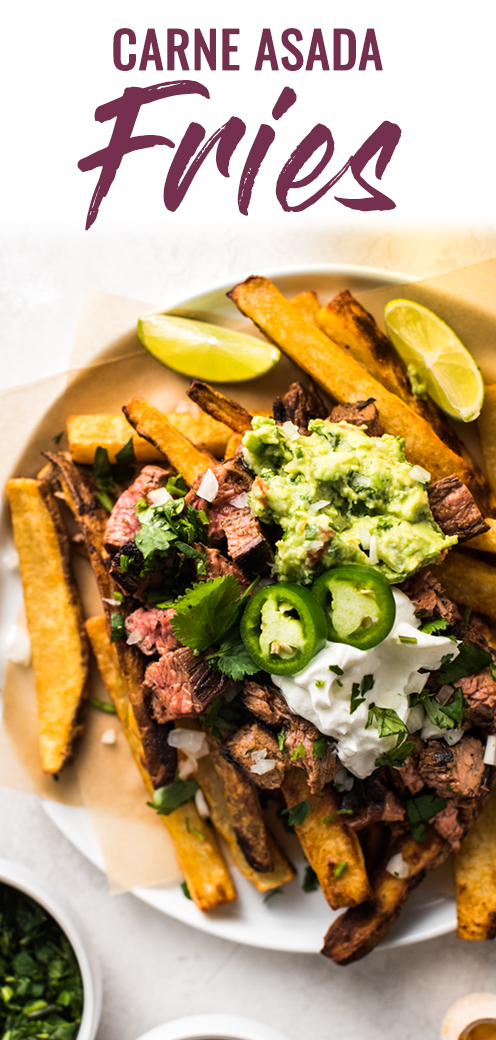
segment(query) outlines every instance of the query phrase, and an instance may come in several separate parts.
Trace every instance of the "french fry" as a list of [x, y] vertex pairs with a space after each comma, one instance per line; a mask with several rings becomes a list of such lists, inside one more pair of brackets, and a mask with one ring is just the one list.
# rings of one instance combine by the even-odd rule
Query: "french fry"
[[253, 276], [238, 285], [228, 294], [242, 312], [248, 316], [291, 358], [326, 390], [342, 404], [372, 398], [376, 401], [382, 425], [387, 433], [405, 438], [405, 453], [409, 461], [424, 466], [435, 480], [456, 473], [463, 482], [468, 485], [479, 500], [488, 501], [488, 490], [463, 459], [443, 443], [426, 420], [414, 412], [397, 396], [386, 389], [353, 358], [310, 322], [284, 297], [270, 280], [262, 277]]
[[123, 408], [124, 414], [140, 436], [144, 437], [157, 447], [183, 477], [190, 486], [198, 476], [217, 462], [210, 454], [200, 451], [174, 426], [170, 423], [169, 419], [154, 406], [143, 398], [135, 397]]
[[110, 463], [115, 465], [117, 452], [119, 452], [132, 437], [135, 457], [138, 462], [148, 463], [162, 460], [164, 455], [148, 441], [137, 435], [122, 413], [101, 413], [97, 414], [70, 415], [66, 424], [70, 455], [76, 464], [93, 465], [97, 446], [107, 449]]
[[455, 855], [455, 882], [457, 909], [457, 934], [459, 938], [470, 940], [487, 940], [496, 938], [496, 790], [492, 790], [480, 813], [462, 842], [459, 850]]
[[234, 457], [238, 448], [242, 441], [242, 434], [232, 434], [226, 446], [225, 457], [227, 459]]
[[223, 782], [226, 806], [237, 843], [251, 867], [258, 872], [272, 872], [274, 868], [269, 841], [269, 833], [260, 806], [257, 791], [247, 778], [231, 763], [226, 760], [220, 752], [220, 742], [210, 735], [208, 739], [212, 764]]
[[227, 425], [231, 431], [242, 434], [251, 428], [252, 415], [237, 402], [233, 401], [204, 382], [194, 379], [187, 392], [188, 396], [205, 412], [223, 424]]
[[314, 324], [317, 324], [317, 313], [320, 309], [320, 303], [317, 294], [313, 291], [304, 291], [289, 299], [290, 301], [306, 318]]
[[490, 529], [464, 543], [466, 548], [481, 551], [496, 553], [496, 520], [489, 518], [485, 518], [487, 524]]
[[61, 518], [58, 504], [47, 483], [21, 478], [8, 480], [7, 491], [10, 502], [15, 542], [18, 551], [36, 686], [42, 768], [47, 773], [56, 774], [71, 760], [83, 729], [87, 693], [88, 649], [80, 602], [71, 567], [69, 540]]
[[359, 904], [371, 894], [361, 847], [356, 833], [344, 823], [342, 815], [336, 815], [341, 805], [337, 795], [328, 785], [321, 796], [311, 795], [305, 775], [301, 769], [294, 768], [287, 771], [282, 790], [288, 809], [306, 800], [311, 808], [302, 824], [295, 823], [296, 833], [308, 860], [317, 875], [325, 898], [333, 909]]
[[195, 777], [203, 790], [210, 812], [212, 823], [229, 847], [234, 864], [240, 871], [254, 886], [258, 892], [263, 893], [286, 884], [294, 878], [295, 871], [269, 832], [268, 842], [273, 864], [273, 870], [261, 872], [257, 871], [249, 864], [238, 843], [232, 824], [226, 800], [225, 786], [220, 774], [216, 769], [211, 756], [205, 756], [198, 761]]
[[175, 413], [168, 413], [168, 420], [201, 451], [207, 452], [219, 459], [224, 457], [226, 446], [232, 434], [230, 427], [223, 422], [217, 420], [202, 410], [196, 418], [187, 412]]
[[463, 552], [451, 550], [441, 564], [436, 567], [435, 572], [448, 594], [454, 601], [480, 613], [496, 618], [496, 568], [475, 557], [469, 556]]
[[[211, 827], [199, 815], [194, 801], [190, 801], [168, 815], [161, 817], [172, 839], [179, 866], [184, 874], [190, 895], [198, 907], [205, 911], [232, 901], [236, 898], [235, 888]], [[149, 793], [153, 794], [154, 784], [143, 763], [143, 752], [139, 732], [127, 694], [126, 686], [120, 672], [116, 648], [109, 640], [104, 616], [88, 619], [86, 626], [103, 680], [111, 696], [137, 764]]]
[[487, 470], [489, 482], [494, 493], [496, 494], [496, 384], [485, 386], [483, 407], [477, 422], [481, 440], [482, 448]]
[[391, 854], [400, 853], [410, 869], [407, 878], [394, 877], [384, 867], [374, 880], [371, 897], [361, 905], [351, 907], [332, 924], [326, 935], [322, 953], [338, 964], [344, 965], [359, 959], [365, 955], [379, 943], [397, 918], [409, 894], [420, 882], [428, 871], [443, 862], [451, 848], [433, 828], [427, 828], [426, 842], [416, 844], [411, 835], [405, 834], [400, 837], [391, 850]]

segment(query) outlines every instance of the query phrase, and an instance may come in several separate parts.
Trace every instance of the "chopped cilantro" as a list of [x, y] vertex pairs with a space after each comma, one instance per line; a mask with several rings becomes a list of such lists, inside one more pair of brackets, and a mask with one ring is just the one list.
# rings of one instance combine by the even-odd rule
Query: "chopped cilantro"
[[475, 643], [467, 643], [459, 646], [459, 653], [457, 657], [449, 663], [444, 664], [437, 676], [437, 680], [440, 685], [455, 683], [458, 679], [474, 674], [484, 668], [490, 666], [493, 662], [491, 654]]
[[305, 751], [305, 747], [302, 741], [297, 748], [293, 752], [290, 757], [291, 762], [299, 759], [304, 757], [306, 752]]
[[153, 796], [153, 803], [146, 803], [156, 810], [159, 815], [168, 815], [180, 806], [193, 799], [199, 787], [198, 783], [191, 779], [185, 780], [175, 779], [172, 783], [161, 788], [155, 789]]
[[196, 584], [174, 603], [176, 613], [171, 622], [172, 631], [183, 644], [201, 652], [211, 645], [219, 645], [219, 642], [232, 626], [235, 606], [239, 604], [241, 590], [238, 580], [231, 574]]
[[190, 827], [189, 817], [186, 817], [186, 829], [188, 833], [192, 834], [196, 837], [201, 841], [206, 840], [203, 834], [200, 830], [195, 827]]
[[111, 617], [111, 641], [112, 643], [125, 636], [126, 635], [125, 624], [125, 618], [123, 614], [119, 613], [114, 613]]
[[285, 733], [281, 731], [277, 735], [278, 744], [279, 750], [281, 754], [284, 752], [286, 737], [285, 738]]
[[334, 816], [339, 815], [351, 815], [355, 812], [353, 809], [344, 807], [329, 814], [323, 818], [323, 823], [328, 823], [332, 820]]
[[116, 459], [119, 466], [124, 467], [134, 464], [136, 460], [132, 435], [127, 442], [116, 454]]
[[182, 881], [180, 885], [181, 891], [182, 889], [183, 894], [188, 900], [192, 900], [192, 898], [186, 881]]
[[142, 553], [145, 560], [146, 570], [159, 570], [164, 554], [168, 556], [179, 553], [194, 559], [201, 558], [203, 552], [194, 546], [194, 543], [203, 543], [206, 537], [205, 526], [208, 520], [205, 513], [185, 504], [184, 498], [179, 498], [158, 506], [137, 505], [136, 510], [141, 526], [135, 537], [135, 543]]
[[350, 702], [350, 714], [352, 714], [357, 710], [359, 706], [365, 702], [365, 697], [360, 695], [360, 683], [352, 683], [352, 692]]
[[344, 675], [343, 670], [340, 666], [336, 665], [329, 665], [328, 670], [333, 672], [337, 675]]
[[315, 686], [319, 688], [324, 687], [325, 685], [325, 680], [316, 680], [315, 682]]
[[453, 700], [450, 704], [441, 705], [434, 697], [428, 697], [422, 702], [430, 721], [435, 725], [442, 729], [447, 729], [460, 728], [464, 713], [464, 711], [468, 706], [468, 702], [464, 699], [461, 687], [455, 688]]
[[412, 637], [400, 635], [398, 635], [398, 639], [401, 643], [408, 644], [416, 644], [418, 643], [418, 639], [416, 637]]
[[246, 756], [251, 754], [256, 750], [256, 746], [254, 746], [245, 751], [245, 754]]
[[129, 566], [131, 562], [131, 557], [130, 557], [123, 553], [121, 553], [119, 557], [119, 567], [122, 573], [127, 573], [129, 569]]
[[426, 835], [425, 824], [446, 807], [447, 803], [444, 799], [435, 796], [431, 794], [424, 794], [406, 801], [406, 810], [411, 832], [416, 843], [423, 843], [426, 839]]
[[209, 656], [208, 661], [212, 660], [216, 669], [227, 675], [234, 681], [240, 681], [247, 675], [252, 675], [259, 671], [259, 667], [253, 660], [249, 652], [242, 641], [236, 624], [231, 632], [227, 634], [221, 642], [219, 649], [213, 654]]
[[112, 510], [114, 502], [111, 496], [115, 486], [107, 450], [101, 446], [97, 446], [94, 459], [93, 467], [93, 471], [96, 482], [97, 490], [96, 495], [103, 507], [109, 512]]
[[308, 864], [305, 868], [305, 872], [302, 887], [303, 892], [310, 893], [318, 890], [320, 884], [315, 870]]
[[367, 721], [365, 728], [371, 728], [374, 724], [375, 719], [380, 737], [384, 737], [403, 732], [408, 732], [407, 726], [399, 717], [397, 713], [394, 709], [380, 707], [372, 703], [370, 703]]
[[327, 743], [326, 738], [322, 736], [313, 741], [313, 754], [314, 758], [319, 759], [323, 759], [325, 756], [327, 747]]
[[281, 815], [288, 815], [288, 821], [291, 826], [297, 824], [302, 825], [311, 809], [311, 804], [307, 799], [291, 807], [288, 807], [281, 811]]
[[406, 735], [403, 731], [399, 735], [395, 746], [389, 751], [381, 753], [375, 760], [375, 766], [379, 767], [383, 766], [396, 767], [402, 766], [411, 753], [415, 746], [414, 742], [410, 741], [406, 741]]
[[420, 628], [420, 632], [431, 635], [444, 630], [448, 627], [448, 620], [445, 618], [435, 618], [423, 624]]
[[52, 439], [57, 446], [60, 442], [64, 434], [64, 431], [62, 431], [54, 435]]
[[97, 699], [99, 698], [91, 697], [89, 699], [89, 704], [94, 707], [104, 712], [112, 714], [116, 714], [116, 709], [115, 705], [109, 702], [104, 701]]
[[339, 878], [342, 874], [348, 867], [348, 861], [342, 861], [334, 868], [334, 877]]
[[212, 702], [209, 706], [209, 710], [198, 716], [200, 724], [212, 727], [213, 736], [221, 740], [222, 738], [222, 731], [235, 731], [241, 727], [251, 716], [238, 696], [226, 703], [220, 693]]

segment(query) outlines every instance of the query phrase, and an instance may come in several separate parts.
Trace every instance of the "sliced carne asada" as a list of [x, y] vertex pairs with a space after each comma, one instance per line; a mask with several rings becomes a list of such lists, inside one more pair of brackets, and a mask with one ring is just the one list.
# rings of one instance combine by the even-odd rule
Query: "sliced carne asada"
[[[280, 787], [284, 779], [285, 771], [283, 760], [276, 739], [270, 730], [257, 721], [240, 728], [221, 748], [221, 754], [240, 769], [256, 786], [265, 789], [272, 789]], [[273, 763], [272, 768], [264, 772], [257, 772], [258, 761], [262, 762], [266, 761]]]
[[391, 776], [395, 785], [401, 794], [407, 793], [414, 795], [418, 793], [424, 785], [424, 781], [418, 771], [418, 765], [420, 754], [425, 746], [417, 732], [408, 736], [408, 740], [414, 743], [415, 745], [405, 762], [401, 767], [394, 767], [391, 771]]
[[208, 742], [214, 767], [223, 780], [227, 808], [233, 829], [240, 847], [249, 864], [257, 871], [266, 872], [273, 870], [273, 860], [269, 840], [269, 835], [260, 806], [257, 793], [250, 780], [231, 762], [221, 752], [221, 743], [209, 734]]
[[482, 743], [476, 737], [465, 735], [456, 745], [449, 747], [444, 740], [430, 740], [420, 754], [418, 770], [425, 783], [441, 796], [447, 799], [454, 797], [476, 798], [480, 793], [484, 778], [485, 768], [483, 760], [484, 750]]
[[342, 808], [350, 810], [350, 814], [346, 820], [348, 826], [358, 831], [378, 821], [389, 822], [403, 821], [405, 815], [405, 807], [393, 791], [388, 788], [380, 779], [373, 775], [362, 779], [355, 778], [352, 790], [343, 795]]
[[244, 568], [248, 568], [253, 573], [266, 573], [268, 566], [273, 561], [273, 554], [272, 547], [262, 531], [260, 523], [251, 513], [249, 507], [235, 510], [222, 518], [221, 525], [227, 539], [228, 552], [235, 563]]
[[476, 727], [493, 732], [496, 716], [496, 682], [492, 675], [490, 668], [485, 668], [474, 675], [464, 677], [456, 681], [456, 685], [461, 687], [463, 696], [468, 703], [468, 707], [465, 711], [465, 721]]
[[232, 504], [232, 499], [250, 490], [254, 479], [240, 459], [232, 458], [215, 467], [215, 475], [218, 482], [218, 489], [214, 499], [211, 503], [199, 497], [196, 492], [201, 485], [204, 475], [202, 474], [195, 480], [193, 486], [186, 496], [185, 502], [197, 509], [204, 509], [209, 520], [208, 535], [211, 540], [218, 540], [224, 537], [222, 522], [223, 518], [237, 509]]
[[131, 637], [132, 643], [144, 654], [148, 656], [157, 653], [162, 654], [178, 648], [181, 644], [174, 634], [170, 625], [171, 618], [175, 615], [175, 611], [172, 607], [164, 610], [156, 607], [141, 607], [134, 611], [126, 618], [125, 625], [128, 641]]
[[460, 543], [488, 530], [488, 526], [485, 521], [469, 490], [455, 474], [443, 478], [430, 485], [428, 489], [429, 504], [434, 518], [445, 535], [458, 537]]
[[136, 514], [135, 508], [140, 498], [148, 498], [149, 493], [163, 484], [173, 471], [162, 467], [146, 465], [131, 486], [120, 495], [110, 514], [107, 524], [104, 537], [104, 544], [108, 551], [114, 552], [130, 541], [141, 526]]
[[246, 576], [239, 566], [226, 558], [218, 549], [207, 547], [204, 550], [204, 563], [205, 571], [203, 575], [198, 575], [199, 581], [203, 577], [207, 579], [213, 579], [231, 574], [236, 578], [239, 583], [241, 590], [244, 591], [248, 588], [249, 582]]
[[276, 422], [282, 423], [286, 421], [291, 421], [298, 427], [301, 434], [307, 434], [309, 420], [316, 418], [325, 418], [328, 411], [313, 385], [307, 388], [298, 382], [293, 382], [283, 397], [277, 397], [273, 405], [273, 415]]
[[459, 849], [461, 840], [464, 835], [464, 828], [458, 818], [458, 806], [451, 802], [432, 819], [432, 823], [439, 835], [449, 842], [455, 852]]
[[[284, 735], [284, 761], [286, 765], [290, 763], [306, 770], [311, 793], [316, 793], [322, 790], [325, 785], [333, 780], [340, 766], [333, 743], [322, 735], [313, 724], [291, 712], [279, 690], [270, 684], [262, 684], [252, 680], [245, 680], [243, 699], [246, 706], [252, 713], [268, 725], [277, 726]], [[325, 748], [322, 757], [317, 757], [315, 742], [319, 742], [318, 752], [322, 751], [322, 738], [325, 742]], [[291, 755], [298, 751], [298, 757], [291, 761]]]
[[226, 676], [213, 670], [205, 659], [205, 654], [196, 656], [194, 651], [186, 646], [161, 655], [159, 660], [149, 665], [145, 674], [144, 686], [151, 690], [151, 707], [153, 716], [158, 722], [163, 723], [184, 716], [200, 714], [212, 700], [226, 689], [230, 681]]
[[173, 724], [161, 725], [153, 718], [150, 705], [150, 692], [143, 685], [145, 658], [135, 647], [127, 645], [122, 638], [115, 643], [121, 673], [125, 683], [133, 715], [137, 725], [142, 748], [141, 760], [150, 777], [154, 788], [165, 786], [173, 781], [177, 767], [177, 750], [168, 744], [168, 734]]
[[160, 587], [161, 577], [160, 572], [143, 574], [144, 558], [140, 549], [136, 546], [134, 541], [130, 541], [123, 544], [113, 557], [110, 566], [110, 574], [123, 591], [137, 599], [146, 599], [146, 592], [151, 587]]
[[369, 436], [380, 437], [383, 435], [384, 431], [379, 419], [378, 411], [373, 398], [366, 400], [348, 404], [340, 404], [334, 407], [328, 417], [329, 421], [337, 423], [343, 420], [353, 425], [359, 426], [365, 426]]
[[444, 618], [450, 626], [461, 622], [461, 615], [457, 605], [450, 598], [430, 570], [423, 569], [404, 582], [399, 587], [414, 604], [416, 616], [423, 619]]

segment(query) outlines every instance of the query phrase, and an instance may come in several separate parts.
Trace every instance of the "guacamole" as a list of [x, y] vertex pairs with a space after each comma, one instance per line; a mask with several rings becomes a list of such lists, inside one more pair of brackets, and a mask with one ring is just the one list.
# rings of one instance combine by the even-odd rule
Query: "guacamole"
[[283, 533], [276, 545], [274, 572], [281, 580], [309, 584], [323, 571], [339, 564], [352, 562], [376, 567], [390, 583], [398, 583], [457, 542], [456, 537], [446, 537], [433, 519], [427, 495], [428, 474], [407, 462], [404, 456], [404, 440], [395, 436], [370, 437], [364, 430], [344, 422], [338, 424], [318, 419], [309, 422], [309, 436], [302, 436], [291, 421], [279, 426], [270, 418], [254, 417], [251, 430], [243, 436], [243, 453], [247, 465], [257, 474], [249, 498], [251, 513], [265, 522], [279, 524]]

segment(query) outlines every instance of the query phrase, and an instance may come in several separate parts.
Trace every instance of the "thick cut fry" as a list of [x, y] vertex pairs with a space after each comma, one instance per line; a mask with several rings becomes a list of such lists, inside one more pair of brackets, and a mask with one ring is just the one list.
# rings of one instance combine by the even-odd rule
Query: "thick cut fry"
[[227, 810], [238, 845], [252, 868], [259, 873], [272, 872], [274, 868], [269, 841], [269, 833], [260, 806], [257, 792], [254, 787], [233, 764], [227, 761], [220, 752], [220, 742], [210, 735], [208, 741], [213, 766], [223, 782]]
[[83, 728], [87, 691], [88, 650], [80, 602], [71, 567], [69, 541], [60, 515], [58, 503], [45, 483], [23, 478], [8, 480], [7, 491], [11, 506], [15, 542], [18, 552], [36, 685], [42, 768], [47, 773], [57, 773], [72, 757]]
[[464, 543], [466, 548], [481, 551], [496, 553], [496, 520], [489, 518], [485, 518], [487, 524], [490, 529]]
[[492, 790], [480, 813], [461, 844], [460, 850], [455, 854], [455, 883], [457, 907], [457, 934], [459, 938], [470, 940], [487, 940], [496, 938], [496, 790]]
[[[91, 484], [91, 478], [87, 479], [67, 453], [47, 453], [58, 485], [62, 490], [65, 501], [78, 522], [102, 598], [108, 629], [110, 625], [111, 611], [107, 600], [112, 597], [114, 587], [107, 565], [107, 554], [102, 544], [108, 515], [97, 499]], [[159, 787], [172, 781], [176, 765], [176, 755], [167, 743], [167, 735], [170, 727], [159, 724], [152, 718], [143, 686], [144, 670], [144, 658], [135, 647], [129, 646], [122, 639], [116, 643], [120, 671], [126, 685], [127, 692], [139, 730], [143, 748], [144, 763], [155, 787]]]
[[[201, 910], [208, 910], [232, 901], [236, 898], [235, 888], [211, 827], [199, 817], [194, 801], [190, 801], [162, 819], [172, 839], [179, 866], [184, 874], [190, 895]], [[132, 752], [149, 793], [153, 795], [154, 785], [144, 763], [144, 758], [140, 735], [120, 670], [115, 645], [111, 644], [107, 633], [105, 618], [101, 616], [88, 619], [86, 626], [104, 683], [114, 703]]]
[[317, 875], [325, 898], [333, 909], [359, 904], [371, 894], [361, 847], [356, 833], [345, 824], [341, 815], [336, 815], [340, 802], [335, 792], [328, 786], [320, 797], [310, 793], [305, 775], [301, 769], [293, 768], [287, 772], [282, 788], [286, 804], [290, 808], [306, 800], [312, 806], [303, 823], [295, 825], [296, 833], [307, 858]]
[[477, 422], [481, 439], [482, 448], [486, 465], [489, 480], [492, 490], [496, 495], [496, 384], [485, 386], [483, 407]]
[[290, 299], [290, 302], [304, 315], [306, 319], [310, 321], [314, 324], [317, 324], [317, 313], [320, 309], [320, 304], [317, 294], [313, 291], [303, 291]]
[[234, 863], [241, 873], [253, 884], [257, 891], [263, 893], [286, 884], [294, 878], [295, 871], [269, 832], [268, 842], [273, 864], [273, 870], [261, 872], [257, 871], [249, 864], [238, 843], [233, 827], [227, 805], [224, 782], [215, 767], [211, 755], [198, 760], [195, 776], [203, 791], [210, 811], [212, 823], [229, 847]]
[[398, 397], [387, 390], [354, 359], [320, 330], [302, 316], [267, 278], [253, 276], [235, 287], [229, 295], [241, 311], [248, 316], [290, 357], [326, 390], [341, 403], [351, 403], [372, 398], [376, 401], [382, 425], [387, 433], [405, 438], [405, 454], [412, 463], [423, 465], [435, 480], [455, 472], [463, 482], [468, 485], [479, 500], [487, 501], [488, 495], [470, 467], [440, 439], [426, 420], [414, 412]]
[[242, 434], [233, 434], [226, 445], [225, 458], [228, 459], [234, 457], [236, 453], [238, 448], [242, 441]]
[[205, 452], [201, 452], [178, 430], [173, 426], [165, 415], [143, 398], [135, 397], [122, 409], [131, 425], [136, 429], [140, 436], [144, 437], [157, 447], [170, 462], [183, 476], [186, 482], [191, 485], [198, 476], [215, 463], [215, 459]]
[[361, 905], [350, 908], [332, 924], [326, 936], [322, 953], [338, 964], [344, 965], [363, 957], [379, 943], [397, 918], [409, 894], [420, 882], [428, 871], [443, 862], [451, 848], [432, 828], [427, 828], [427, 837], [425, 842], [417, 844], [409, 834], [402, 835], [391, 850], [391, 854], [400, 853], [409, 867], [409, 876], [405, 878], [394, 877], [384, 867], [373, 882], [372, 897]]
[[87, 465], [93, 465], [96, 450], [99, 445], [107, 450], [111, 464], [116, 464], [116, 455], [132, 437], [136, 461], [145, 463], [163, 460], [163, 454], [146, 440], [137, 435], [122, 413], [100, 413], [96, 414], [73, 415], [68, 417], [66, 426], [70, 453], [74, 462]]
[[436, 568], [435, 573], [448, 594], [454, 601], [480, 613], [496, 618], [496, 568], [481, 560], [459, 551], [451, 551], [443, 561]]
[[194, 379], [187, 392], [188, 396], [205, 412], [223, 424], [227, 425], [231, 431], [242, 434], [251, 427], [252, 415], [237, 402], [230, 399], [204, 382]]
[[202, 410], [196, 418], [187, 412], [175, 413], [169, 413], [167, 417], [171, 423], [201, 451], [207, 452], [219, 459], [224, 457], [227, 443], [232, 434], [230, 427], [223, 422], [217, 420]]

